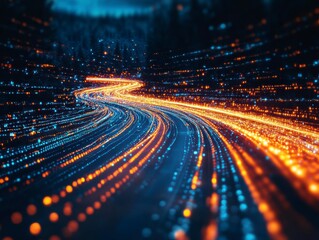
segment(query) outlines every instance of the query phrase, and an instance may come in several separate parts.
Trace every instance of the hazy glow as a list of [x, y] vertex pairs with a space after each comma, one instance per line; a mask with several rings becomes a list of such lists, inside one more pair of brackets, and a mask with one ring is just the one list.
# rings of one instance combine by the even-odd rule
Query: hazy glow
[[62, 11], [72, 13], [83, 15], [95, 16], [95, 17], [99, 16], [108, 15], [116, 16], [127, 15], [131, 15], [137, 13], [146, 13], [150, 12], [153, 3], [149, 1], [136, 1], [114, 0], [109, 0], [105, 1], [101, 0], [55, 0], [54, 2], [53, 9], [58, 11]]

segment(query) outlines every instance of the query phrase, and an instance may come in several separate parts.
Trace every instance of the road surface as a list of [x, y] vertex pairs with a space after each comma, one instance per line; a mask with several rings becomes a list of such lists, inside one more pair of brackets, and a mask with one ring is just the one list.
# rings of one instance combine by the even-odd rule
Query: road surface
[[319, 130], [311, 126], [294, 123], [288, 120], [239, 112], [185, 102], [175, 102], [143, 96], [133, 93], [144, 84], [135, 80], [90, 78], [86, 81], [99, 82], [102, 86], [77, 90], [75, 95], [82, 108], [62, 115], [55, 115], [35, 123], [40, 133], [31, 131], [32, 126], [27, 124], [22, 125], [36, 141], [29, 141], [1, 152], [0, 190], [0, 236], [4, 239], [28, 239], [37, 238], [54, 240], [61, 239], [216, 239], [319, 239]]

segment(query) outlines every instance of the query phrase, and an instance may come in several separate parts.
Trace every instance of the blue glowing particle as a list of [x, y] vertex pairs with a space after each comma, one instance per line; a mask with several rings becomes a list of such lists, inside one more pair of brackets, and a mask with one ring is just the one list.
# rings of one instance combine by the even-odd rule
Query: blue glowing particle
[[219, 27], [221, 30], [227, 29], [226, 28], [226, 24], [225, 23], [221, 23]]
[[150, 237], [152, 233], [151, 229], [147, 228], [144, 228], [142, 231], [142, 236], [146, 238]]
[[256, 236], [254, 234], [250, 233], [249, 233], [245, 235], [244, 238], [246, 240], [252, 240], [256, 239]]
[[166, 204], [166, 202], [164, 201], [160, 201], [159, 205], [162, 207], [164, 207]]
[[241, 211], [245, 211], [247, 209], [247, 205], [243, 203], [241, 204], [240, 205], [240, 209]]

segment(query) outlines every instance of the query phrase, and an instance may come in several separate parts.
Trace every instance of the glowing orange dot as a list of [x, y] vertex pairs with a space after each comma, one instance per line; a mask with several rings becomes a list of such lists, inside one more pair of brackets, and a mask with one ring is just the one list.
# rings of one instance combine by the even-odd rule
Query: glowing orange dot
[[183, 211], [183, 213], [184, 217], [189, 218], [191, 215], [191, 210], [187, 208]]
[[95, 202], [94, 203], [94, 208], [97, 209], [101, 208], [101, 203], [97, 201]]
[[36, 206], [32, 204], [30, 204], [29, 206], [28, 204], [27, 210], [26, 208], [28, 215], [32, 216], [36, 214], [37, 210]]
[[41, 231], [41, 225], [39, 223], [35, 222], [31, 224], [29, 229], [31, 234], [34, 235], [39, 235]]
[[60, 240], [61, 238], [60, 237], [56, 235], [52, 235], [49, 239], [50, 240]]
[[280, 224], [276, 221], [272, 221], [268, 223], [267, 228], [270, 233], [275, 234], [273, 233], [278, 233], [281, 229], [281, 228]]
[[8, 236], [5, 237], [1, 240], [12, 240], [14, 239]]
[[66, 193], [63, 189], [60, 193], [60, 195], [63, 199], [66, 195]]
[[83, 213], [79, 213], [78, 216], [78, 221], [80, 222], [84, 222], [86, 219], [86, 215]]
[[70, 203], [66, 203], [63, 209], [63, 212], [65, 216], [70, 216], [72, 213], [72, 205]]
[[177, 240], [186, 240], [188, 239], [185, 232], [184, 231], [180, 229], [180, 230], [175, 231], [174, 235], [174, 239]]
[[54, 203], [58, 203], [59, 201], [59, 196], [57, 195], [53, 195], [52, 198], [52, 202]]
[[268, 205], [265, 203], [261, 203], [261, 205], [260, 203], [258, 207], [260, 212], [266, 212], [268, 209]]
[[319, 191], [319, 189], [318, 185], [314, 184], [312, 184], [309, 186], [309, 190], [312, 192], [314, 192], [314, 193]]
[[217, 178], [215, 177], [214, 176], [211, 180], [211, 181], [213, 185], [217, 184]]
[[72, 186], [68, 185], [66, 188], [66, 192], [71, 193], [73, 190]]
[[92, 215], [94, 213], [94, 209], [92, 207], [88, 207], [86, 208], [86, 212], [88, 215]]
[[19, 224], [21, 223], [23, 218], [22, 219], [22, 214], [18, 212], [14, 212], [11, 216], [11, 220], [13, 224]]
[[43, 205], [48, 206], [50, 206], [52, 204], [52, 200], [50, 196], [45, 196], [43, 199]]
[[73, 233], [77, 231], [79, 226], [78, 222], [74, 220], [72, 220], [68, 223], [67, 227], [69, 232]]
[[52, 212], [49, 216], [50, 221], [53, 222], [57, 222], [59, 220], [59, 216], [56, 212]]

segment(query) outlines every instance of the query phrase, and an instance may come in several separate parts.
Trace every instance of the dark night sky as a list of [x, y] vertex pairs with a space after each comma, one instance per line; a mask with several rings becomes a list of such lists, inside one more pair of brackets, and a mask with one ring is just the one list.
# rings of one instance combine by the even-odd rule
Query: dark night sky
[[[60, 11], [64, 11], [71, 12], [77, 14], [81, 14], [94, 16], [109, 15], [113, 15], [118, 16], [131, 14], [137, 12], [150, 12], [152, 7], [155, 3], [159, 3], [161, 1], [147, 0], [54, 0], [54, 9]], [[161, 0], [164, 1], [170, 1], [168, 0]]]

